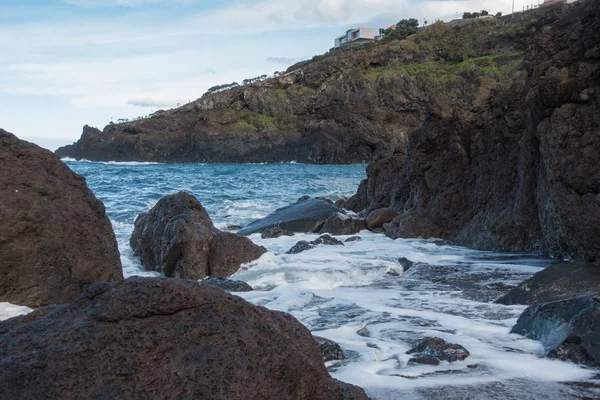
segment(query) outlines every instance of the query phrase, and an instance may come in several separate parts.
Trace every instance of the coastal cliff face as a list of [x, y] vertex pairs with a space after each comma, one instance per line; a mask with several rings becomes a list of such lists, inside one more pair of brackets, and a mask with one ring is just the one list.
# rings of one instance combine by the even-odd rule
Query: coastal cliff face
[[527, 31], [536, 32], [525, 53], [525, 60], [520, 70], [492, 90], [490, 96], [472, 113], [457, 111], [451, 116], [431, 123], [411, 134], [406, 152], [372, 163], [368, 169], [368, 179], [362, 183], [357, 194], [346, 205], [356, 211], [390, 206], [402, 214], [385, 227], [387, 236], [395, 237], [441, 237], [459, 244], [481, 249], [508, 251], [537, 250], [559, 257], [572, 257], [600, 264], [600, 13], [597, 1], [581, 1], [570, 7], [560, 8], [529, 25]]
[[357, 49], [330, 53], [293, 66], [283, 76], [202, 97], [179, 108], [155, 113], [152, 117], [121, 124], [110, 124], [101, 131], [86, 125], [80, 140], [57, 151], [58, 156], [102, 161], [211, 162], [240, 162], [362, 163], [405, 150], [409, 133], [430, 122], [450, 117], [458, 110], [469, 112], [485, 100], [493, 88], [506, 79], [521, 62], [529, 33], [523, 31], [524, 21], [520, 19], [474, 20], [458, 26], [437, 23], [406, 40], [377, 43]]

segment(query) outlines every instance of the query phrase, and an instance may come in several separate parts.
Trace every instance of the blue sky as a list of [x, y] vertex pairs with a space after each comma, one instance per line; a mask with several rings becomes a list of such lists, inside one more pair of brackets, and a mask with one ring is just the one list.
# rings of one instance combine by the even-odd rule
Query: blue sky
[[[510, 12], [513, 0], [420, 1], [414, 0], [65, 0], [0, 0], [0, 127], [51, 149], [78, 140], [84, 123], [102, 128], [112, 119], [131, 118], [198, 98], [211, 86], [284, 70], [293, 63], [326, 52], [333, 44], [333, 39], [350, 26], [385, 27], [403, 18], [413, 17], [420, 20], [453, 19], [457, 13], [487, 9], [493, 12]], [[515, 0], [516, 10], [531, 2]]]

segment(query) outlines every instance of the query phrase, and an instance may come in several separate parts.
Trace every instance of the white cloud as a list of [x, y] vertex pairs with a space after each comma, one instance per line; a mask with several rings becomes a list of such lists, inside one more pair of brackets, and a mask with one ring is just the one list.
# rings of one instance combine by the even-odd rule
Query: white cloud
[[148, 96], [137, 96], [128, 100], [126, 104], [141, 107], [149, 107], [153, 108], [166, 107], [172, 107], [182, 102], [175, 100], [166, 98], [162, 96], [154, 96], [150, 95]]

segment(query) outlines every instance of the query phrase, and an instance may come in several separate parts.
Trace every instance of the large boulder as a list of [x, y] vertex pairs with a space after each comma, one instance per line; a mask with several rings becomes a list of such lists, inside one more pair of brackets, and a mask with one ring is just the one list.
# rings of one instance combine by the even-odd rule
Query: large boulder
[[531, 339], [541, 341], [544, 347], [544, 356], [596, 367], [600, 366], [600, 349], [598, 345], [600, 341], [600, 295], [596, 294], [534, 305], [526, 309], [520, 317], [511, 332], [526, 336]]
[[52, 153], [37, 146], [19, 139], [0, 128], [0, 301], [35, 307], [68, 302], [79, 296], [86, 287], [94, 282], [122, 280], [123, 274], [116, 239], [103, 205], [88, 188], [84, 178], [74, 173]]
[[164, 197], [146, 214], [142, 214], [135, 220], [135, 227], [130, 242], [135, 255], [139, 255], [143, 266], [148, 270], [161, 272], [167, 277], [173, 277], [198, 280], [207, 276], [228, 277], [237, 271], [241, 264], [255, 260], [266, 252], [266, 248], [256, 245], [247, 238], [233, 233], [220, 231], [213, 224], [208, 214], [199, 201], [192, 195], [182, 192]]
[[528, 305], [568, 298], [578, 295], [600, 293], [600, 267], [584, 262], [561, 262], [552, 265], [537, 273], [531, 278], [526, 280], [495, 302], [500, 304], [511, 305], [517, 304]]
[[118, 283], [102, 283], [90, 286], [84, 294], [71, 304], [41, 309], [30, 314], [0, 323], [0, 399], [65, 398], [132, 399], [271, 399], [327, 400], [332, 399], [367, 399], [363, 389], [332, 379], [324, 366], [319, 348], [308, 330], [290, 315], [255, 306], [236, 296], [195, 282], [177, 279], [132, 278]]
[[264, 218], [253, 222], [237, 232], [241, 235], [249, 235], [255, 233], [261, 233], [269, 228], [278, 227], [282, 229], [294, 232], [319, 232], [328, 218], [340, 211], [337, 207], [323, 200], [314, 198], [301, 201], [297, 203], [278, 209], [271, 214]]

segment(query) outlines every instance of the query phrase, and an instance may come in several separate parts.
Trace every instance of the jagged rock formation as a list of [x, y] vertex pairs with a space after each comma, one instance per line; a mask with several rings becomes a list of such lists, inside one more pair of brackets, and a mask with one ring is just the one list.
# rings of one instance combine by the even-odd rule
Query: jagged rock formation
[[597, 1], [590, 0], [552, 9], [525, 27], [525, 31], [534, 33], [526, 52], [524, 65], [506, 81], [496, 84], [486, 99], [470, 110], [456, 110], [452, 117], [433, 122], [412, 134], [406, 152], [374, 163], [368, 167], [368, 178], [346, 206], [356, 210], [390, 207], [402, 214], [384, 228], [390, 237], [440, 237], [474, 248], [496, 250], [539, 250], [561, 257], [571, 257], [600, 263], [600, 11]]
[[147, 270], [161, 272], [167, 277], [172, 277], [197, 280], [210, 276], [225, 278], [237, 272], [241, 264], [256, 260], [267, 251], [264, 247], [256, 245], [248, 238], [229, 232], [222, 232], [214, 226], [206, 210], [194, 196], [184, 192], [162, 197], [148, 213], [141, 214], [136, 218], [135, 225], [130, 241], [134, 254], [140, 256], [142, 264]]
[[52, 153], [33, 144], [21, 140], [0, 128], [0, 301], [35, 307], [69, 302], [81, 294], [88, 285], [96, 282], [122, 280], [123, 276], [116, 239], [103, 205], [88, 188], [84, 178], [74, 173]]
[[332, 379], [326, 369], [317, 343], [306, 328], [290, 315], [255, 306], [222, 290], [179, 279], [131, 278], [118, 283], [98, 283], [88, 288], [83, 295], [70, 304], [39, 309], [30, 314], [0, 323], [0, 399], [66, 398], [127, 399], [227, 399], [368, 400], [363, 389]]
[[489, 19], [458, 26], [435, 24], [407, 40], [378, 43], [362, 48], [328, 54], [291, 67], [283, 76], [205, 96], [179, 108], [155, 113], [152, 117], [121, 124], [109, 124], [102, 131], [86, 126], [79, 141], [56, 151], [61, 156], [103, 161], [214, 162], [271, 162], [294, 161], [310, 163], [360, 163], [397, 152], [403, 152], [410, 132], [430, 122], [452, 116], [454, 109], [477, 107], [522, 59], [523, 42], [515, 32], [521, 25], [521, 19]]

